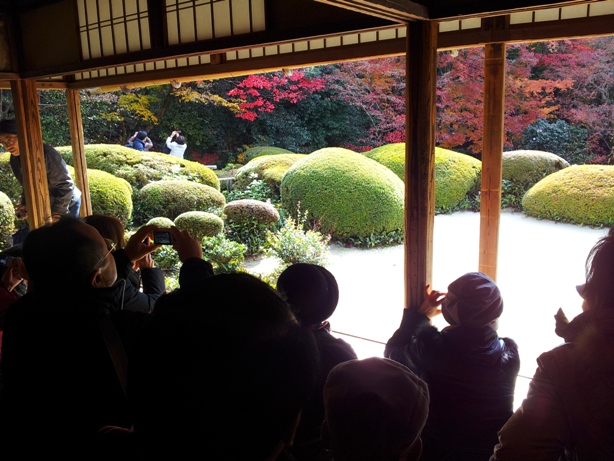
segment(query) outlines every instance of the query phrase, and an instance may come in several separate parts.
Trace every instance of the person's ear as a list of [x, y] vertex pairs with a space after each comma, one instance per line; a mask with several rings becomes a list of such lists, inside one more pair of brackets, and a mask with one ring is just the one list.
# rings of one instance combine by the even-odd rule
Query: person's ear
[[92, 287], [97, 288], [101, 288], [106, 287], [106, 285], [103, 280], [102, 273], [102, 269], [98, 268], [92, 272], [89, 276], [89, 279]]

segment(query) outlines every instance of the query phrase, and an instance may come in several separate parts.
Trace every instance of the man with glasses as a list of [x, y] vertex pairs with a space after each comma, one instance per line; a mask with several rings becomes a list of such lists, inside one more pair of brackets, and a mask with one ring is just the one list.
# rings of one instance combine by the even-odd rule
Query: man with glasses
[[[47, 174], [51, 211], [51, 218], [55, 223], [61, 216], [68, 215], [78, 218], [81, 202], [81, 194], [70, 175], [66, 164], [58, 152], [50, 145], [44, 144], [44, 155]], [[10, 164], [16, 178], [23, 187], [23, 180], [20, 153], [16, 123], [14, 119], [0, 120], [0, 144], [11, 153]], [[21, 204], [16, 211], [18, 217], [26, 218], [25, 195], [22, 195]], [[14, 244], [20, 243], [25, 236], [20, 234], [14, 238]]]

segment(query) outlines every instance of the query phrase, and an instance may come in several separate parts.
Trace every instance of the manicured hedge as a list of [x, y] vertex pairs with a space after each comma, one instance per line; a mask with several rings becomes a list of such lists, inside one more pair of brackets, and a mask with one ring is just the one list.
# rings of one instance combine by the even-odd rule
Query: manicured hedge
[[283, 148], [268, 146], [258, 146], [247, 149], [243, 154], [243, 160], [244, 164], [248, 163], [255, 158], [266, 155], [292, 154], [293, 152]]
[[[87, 173], [93, 214], [113, 216], [121, 221], [125, 225], [131, 221], [133, 208], [132, 195], [132, 189], [126, 180], [114, 176], [106, 172], [88, 168]], [[74, 173], [71, 167], [69, 167], [71, 174], [74, 179]]]
[[222, 232], [224, 225], [222, 218], [212, 213], [197, 211], [190, 211], [179, 215], [175, 220], [176, 227], [183, 231], [184, 230], [188, 231], [192, 237], [200, 241], [205, 237], [211, 237], [219, 234]]
[[242, 167], [237, 170], [233, 185], [233, 189], [243, 190], [255, 179], [261, 179], [265, 181], [273, 193], [278, 195], [282, 177], [285, 173], [292, 165], [306, 156], [305, 154], [291, 154], [268, 155], [257, 157]]
[[4, 192], [16, 205], [22, 193], [22, 188], [13, 173], [10, 164], [10, 153], [0, 153], [0, 191]]
[[364, 153], [364, 155], [371, 159], [376, 161], [392, 170], [400, 179], [404, 181], [405, 169], [405, 143], [394, 143], [390, 144], [386, 144], [373, 149]]
[[0, 191], [0, 249], [6, 248], [11, 240], [11, 237], [15, 229], [14, 223], [15, 221], [15, 215], [13, 203], [9, 197], [4, 193]]
[[325, 148], [311, 154], [293, 165], [283, 177], [281, 185], [282, 204], [286, 210], [295, 216], [299, 202], [302, 212], [308, 212], [308, 218], [319, 225], [322, 232], [340, 239], [352, 237], [364, 237], [372, 234], [402, 229], [404, 216], [404, 186], [402, 181], [389, 169], [362, 155], [346, 149], [338, 148]]
[[151, 183], [142, 188], [135, 204], [135, 221], [144, 223], [153, 217], [166, 217], [173, 220], [181, 214], [190, 211], [209, 211], [222, 209], [225, 204], [225, 198], [220, 192], [212, 187], [189, 181], [170, 180], [166, 181], [159, 181]]
[[577, 224], [593, 226], [614, 226], [614, 166], [596, 165], [580, 165], [563, 169], [544, 178], [527, 191], [522, 202], [524, 212], [529, 216]]
[[[128, 181], [133, 188], [134, 194], [147, 184], [156, 181], [173, 179], [178, 180], [188, 180], [213, 187], [219, 191], [219, 180], [212, 170], [198, 163], [164, 154], [152, 152], [142, 152], [124, 146], [109, 144], [94, 144], [85, 146], [85, 154], [88, 168], [105, 171]], [[72, 148], [69, 146], [56, 148], [69, 165], [73, 165]]]
[[228, 202], [223, 210], [228, 220], [239, 223], [255, 221], [260, 224], [270, 224], [278, 222], [280, 218], [279, 213], [275, 207], [269, 203], [256, 200], [245, 199]]
[[568, 162], [557, 155], [547, 152], [532, 150], [518, 150], [503, 153], [502, 168], [502, 176], [504, 180], [510, 181], [515, 185], [527, 189], [531, 187], [543, 178], [555, 172], [570, 166]]

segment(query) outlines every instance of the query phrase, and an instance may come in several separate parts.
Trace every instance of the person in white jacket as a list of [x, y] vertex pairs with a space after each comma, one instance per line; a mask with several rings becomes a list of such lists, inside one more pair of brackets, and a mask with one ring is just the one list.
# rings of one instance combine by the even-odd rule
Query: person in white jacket
[[183, 158], [187, 146], [184, 135], [182, 136], [180, 131], [173, 131], [170, 136], [166, 140], [166, 145], [170, 151], [170, 155], [180, 158]]

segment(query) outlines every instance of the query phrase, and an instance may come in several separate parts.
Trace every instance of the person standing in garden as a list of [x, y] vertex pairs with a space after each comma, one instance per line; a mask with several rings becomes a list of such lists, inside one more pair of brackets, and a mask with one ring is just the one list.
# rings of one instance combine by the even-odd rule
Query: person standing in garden
[[[52, 221], [56, 221], [62, 216], [69, 215], [78, 218], [81, 202], [81, 192], [76, 186], [70, 175], [66, 164], [57, 150], [47, 144], [43, 144], [45, 165], [47, 175]], [[22, 170], [16, 122], [13, 118], [0, 121], [0, 144], [11, 153], [10, 164], [17, 181], [23, 186]], [[21, 204], [16, 211], [18, 217], [23, 219], [27, 216], [26, 209], [25, 195], [22, 193]], [[13, 244], [21, 243], [28, 231], [27, 227], [23, 229], [14, 237]]]
[[170, 151], [170, 155], [183, 159], [184, 154], [187, 147], [185, 137], [181, 135], [181, 131], [177, 130], [172, 132], [170, 136], [166, 140], [166, 146]]
[[149, 151], [153, 146], [153, 144], [149, 137], [147, 131], [136, 131], [133, 136], [128, 139], [127, 147], [130, 147], [136, 150], [141, 151]]
[[[406, 308], [400, 327], [387, 342], [384, 355], [407, 366], [429, 385], [430, 397], [429, 416], [422, 435], [424, 449], [421, 461], [487, 461], [497, 440], [497, 433], [513, 413], [513, 397], [520, 361], [516, 343], [508, 338], [500, 338], [497, 334], [498, 320], [503, 310], [503, 301], [498, 287], [491, 278], [481, 272], [472, 272], [462, 276], [449, 285], [447, 294], [437, 291], [430, 292], [427, 285], [425, 302], [417, 309]], [[430, 324], [430, 319], [442, 313], [449, 326], [440, 331]]]

